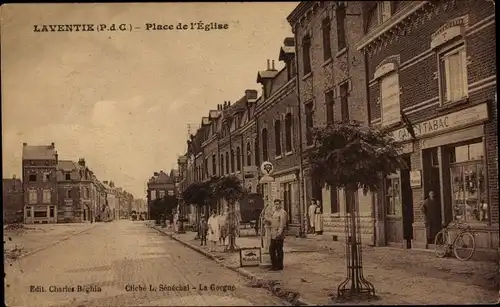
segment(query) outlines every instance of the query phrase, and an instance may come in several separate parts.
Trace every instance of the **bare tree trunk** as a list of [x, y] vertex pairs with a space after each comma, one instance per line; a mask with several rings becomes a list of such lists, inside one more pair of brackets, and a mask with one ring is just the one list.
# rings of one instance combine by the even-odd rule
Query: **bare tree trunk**
[[235, 251], [237, 250], [236, 241], [235, 243], [236, 235], [236, 226], [235, 209], [235, 205], [234, 201], [230, 201], [232, 202], [229, 202], [229, 242], [228, 251]]

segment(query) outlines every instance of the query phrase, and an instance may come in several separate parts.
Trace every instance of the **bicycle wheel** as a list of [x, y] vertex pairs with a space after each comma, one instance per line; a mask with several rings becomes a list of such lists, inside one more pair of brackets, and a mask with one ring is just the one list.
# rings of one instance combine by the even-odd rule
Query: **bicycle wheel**
[[456, 258], [463, 261], [469, 260], [473, 255], [475, 251], [475, 239], [472, 233], [468, 232], [464, 232], [459, 234], [456, 238], [453, 243], [453, 251]]
[[435, 245], [435, 253], [437, 257], [441, 258], [445, 257], [448, 253], [448, 237], [449, 235], [447, 229], [442, 229], [435, 237], [434, 243]]

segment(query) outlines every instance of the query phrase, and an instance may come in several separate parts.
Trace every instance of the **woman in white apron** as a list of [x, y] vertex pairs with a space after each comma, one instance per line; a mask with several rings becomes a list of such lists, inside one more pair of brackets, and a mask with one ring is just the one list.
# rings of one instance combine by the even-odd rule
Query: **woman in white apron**
[[209, 247], [209, 251], [214, 252], [216, 251], [216, 244], [219, 239], [220, 235], [219, 228], [218, 218], [216, 214], [215, 210], [213, 210], [211, 215], [208, 220], [207, 225], [208, 223], [208, 232], [207, 239], [209, 243], [208, 245]]

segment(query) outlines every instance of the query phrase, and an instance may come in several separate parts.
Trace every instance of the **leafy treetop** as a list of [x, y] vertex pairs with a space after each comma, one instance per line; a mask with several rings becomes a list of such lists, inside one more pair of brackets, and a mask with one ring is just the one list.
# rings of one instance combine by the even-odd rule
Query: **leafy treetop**
[[396, 171], [404, 165], [399, 152], [400, 147], [388, 132], [369, 126], [363, 126], [358, 123], [352, 122], [350, 123], [338, 123], [314, 130], [314, 136], [316, 145], [308, 159], [311, 166], [311, 175], [318, 179], [320, 183], [351, 190], [362, 188], [365, 194], [369, 191], [378, 191], [380, 183], [380, 179]]
[[227, 176], [219, 179], [216, 186], [216, 192], [217, 196], [224, 198], [228, 203], [233, 203], [239, 200], [244, 197], [245, 191], [239, 179], [235, 176]]

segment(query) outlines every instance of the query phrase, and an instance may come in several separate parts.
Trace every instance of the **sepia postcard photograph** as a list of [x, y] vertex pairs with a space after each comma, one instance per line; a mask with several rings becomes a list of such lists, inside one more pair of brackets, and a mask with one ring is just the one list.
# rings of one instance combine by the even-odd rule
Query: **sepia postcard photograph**
[[500, 304], [497, 82], [495, 0], [432, 0], [422, 1], [175, 2], [104, 3], [7, 3], [0, 6], [1, 88], [4, 278], [4, 305], [11, 307], [225, 306], [438, 305]]

